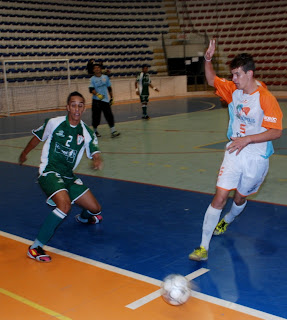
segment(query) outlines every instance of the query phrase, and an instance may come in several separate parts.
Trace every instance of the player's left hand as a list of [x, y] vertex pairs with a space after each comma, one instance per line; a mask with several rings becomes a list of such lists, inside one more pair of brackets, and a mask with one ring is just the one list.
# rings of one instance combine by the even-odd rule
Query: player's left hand
[[114, 99], [112, 97], [109, 102], [110, 106], [112, 106], [114, 102]]
[[23, 151], [19, 157], [19, 164], [22, 165], [27, 159], [26, 153], [25, 155]]
[[232, 152], [236, 151], [236, 155], [238, 155], [243, 148], [247, 146], [250, 142], [250, 137], [248, 136], [244, 136], [246, 137], [231, 137], [232, 143], [226, 148], [229, 152], [230, 153], [234, 153]]
[[93, 168], [96, 170], [102, 170], [103, 168], [103, 162], [101, 157], [99, 153], [98, 153], [94, 155], [93, 158]]

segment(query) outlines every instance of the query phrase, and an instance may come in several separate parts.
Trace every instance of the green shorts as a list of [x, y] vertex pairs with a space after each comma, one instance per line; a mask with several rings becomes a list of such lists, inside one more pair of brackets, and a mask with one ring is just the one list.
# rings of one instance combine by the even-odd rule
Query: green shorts
[[62, 190], [66, 190], [70, 197], [72, 203], [73, 203], [86, 192], [89, 188], [84, 185], [82, 181], [78, 177], [74, 176], [70, 178], [62, 177], [59, 173], [53, 172], [49, 172], [41, 175], [38, 179], [39, 184], [44, 192], [47, 196], [47, 203], [52, 206], [56, 206], [54, 202], [51, 198], [57, 193]]
[[149, 101], [149, 95], [140, 95], [140, 100], [142, 104], [147, 104]]

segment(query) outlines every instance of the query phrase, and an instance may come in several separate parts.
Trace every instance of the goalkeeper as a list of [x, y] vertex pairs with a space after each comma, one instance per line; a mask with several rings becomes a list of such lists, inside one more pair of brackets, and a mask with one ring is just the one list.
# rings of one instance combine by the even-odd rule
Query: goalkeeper
[[110, 128], [111, 132], [111, 136], [112, 138], [116, 137], [120, 135], [120, 133], [116, 131], [115, 127], [114, 116], [112, 112], [111, 106], [113, 103], [113, 93], [110, 80], [108, 76], [102, 74], [102, 65], [99, 63], [95, 63], [93, 66], [93, 71], [94, 75], [90, 79], [89, 91], [93, 94], [92, 103], [92, 125], [94, 129], [96, 136], [99, 137], [101, 136], [98, 131], [98, 127], [101, 121], [101, 113], [103, 112], [105, 118]]

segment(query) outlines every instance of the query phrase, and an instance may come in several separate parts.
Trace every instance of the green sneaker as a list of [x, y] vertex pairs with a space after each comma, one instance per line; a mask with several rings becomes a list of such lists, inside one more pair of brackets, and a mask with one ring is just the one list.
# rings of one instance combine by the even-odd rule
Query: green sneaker
[[189, 259], [197, 261], [206, 261], [208, 258], [208, 253], [206, 249], [202, 246], [201, 246], [197, 248], [193, 251], [193, 252], [189, 254]]
[[217, 225], [213, 233], [213, 235], [220, 235], [224, 233], [225, 233], [226, 230], [228, 225], [230, 224], [226, 222], [225, 223], [224, 217]]

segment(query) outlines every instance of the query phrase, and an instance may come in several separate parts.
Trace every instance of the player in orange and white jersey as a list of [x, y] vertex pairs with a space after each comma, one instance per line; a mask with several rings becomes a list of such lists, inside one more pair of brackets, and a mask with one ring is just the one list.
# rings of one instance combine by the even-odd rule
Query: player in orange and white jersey
[[[237, 55], [230, 63], [230, 67], [232, 75], [232, 81], [217, 77], [212, 65], [212, 60], [215, 50], [215, 40], [212, 38], [205, 55], [205, 73], [208, 84], [215, 87], [217, 95], [228, 103], [229, 117], [229, 122], [227, 134], [229, 140], [227, 144], [223, 160], [218, 177], [215, 196], [206, 211], [203, 223], [201, 245], [189, 255], [189, 259], [198, 261], [207, 260], [210, 241], [213, 234], [220, 235], [224, 233], [227, 227], [243, 210], [247, 203], [246, 198], [251, 194], [257, 192], [268, 171], [269, 165], [269, 158], [274, 152], [272, 141], [279, 138], [282, 133], [282, 112], [276, 99], [261, 82], [254, 78], [255, 64], [251, 55], [245, 53]], [[233, 202], [231, 209], [219, 223], [221, 213], [226, 203], [231, 190], [235, 190]]]

